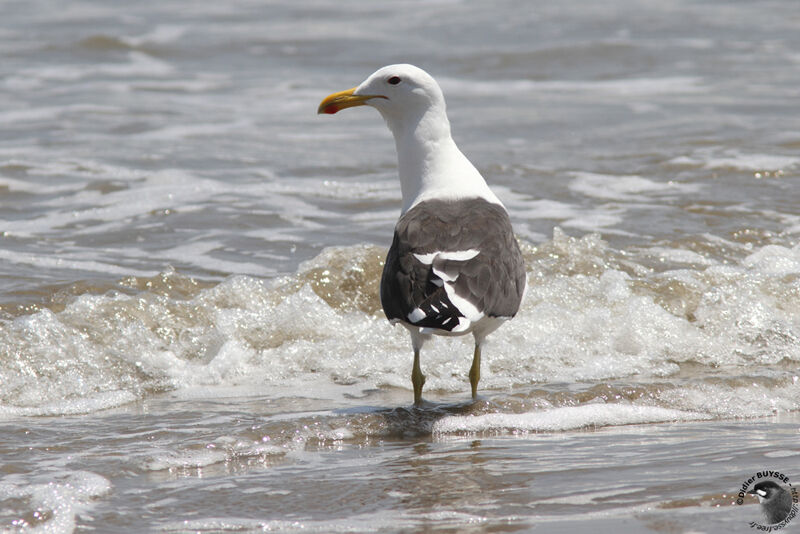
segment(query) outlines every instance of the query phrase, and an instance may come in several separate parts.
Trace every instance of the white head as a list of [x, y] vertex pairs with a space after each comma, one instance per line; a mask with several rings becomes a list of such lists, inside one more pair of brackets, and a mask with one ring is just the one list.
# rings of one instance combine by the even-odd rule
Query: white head
[[[349, 107], [367, 105], [376, 108], [384, 118], [395, 136], [401, 136], [412, 132], [423, 133], [426, 138], [450, 137], [449, 123], [446, 117], [446, 108], [443, 94], [437, 82], [425, 71], [413, 65], [407, 64], [396, 64], [381, 68], [356, 87], [330, 95], [319, 105], [318, 112], [332, 114]], [[424, 132], [418, 131], [420, 127], [424, 128]]]
[[482, 176], [457, 147], [452, 138], [443, 94], [438, 84], [428, 73], [413, 65], [399, 64], [384, 67], [375, 72], [357, 87], [329, 95], [319, 104], [318, 113], [333, 114], [344, 108], [367, 105], [378, 110], [386, 121], [395, 138], [398, 157], [398, 170], [403, 198], [403, 213], [419, 202], [429, 198], [450, 199], [480, 197], [497, 204], [501, 203], [487, 186]]

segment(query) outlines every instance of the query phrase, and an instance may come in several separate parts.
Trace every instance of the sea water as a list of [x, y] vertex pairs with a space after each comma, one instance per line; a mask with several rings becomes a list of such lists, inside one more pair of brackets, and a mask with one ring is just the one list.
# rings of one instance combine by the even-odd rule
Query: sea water
[[[599, 532], [749, 532], [761, 513], [754, 497], [735, 504], [742, 481], [767, 468], [800, 478], [800, 119], [800, 13], [793, 2], [491, 2], [138, 2], [131, 5], [35, 0], [0, 5], [0, 506], [0, 529], [10, 532], [226, 532]], [[354, 86], [380, 66], [399, 62], [416, 63], [438, 78], [445, 93], [455, 139], [507, 205], [527, 263], [528, 290], [518, 316], [491, 335], [485, 347], [479, 400], [471, 401], [467, 376], [473, 348], [468, 338], [436, 339], [422, 350], [426, 406], [411, 407], [411, 346], [406, 332], [385, 322], [378, 298], [379, 275], [400, 205], [394, 144], [378, 113], [364, 107], [321, 118], [314, 113], [324, 95]]]

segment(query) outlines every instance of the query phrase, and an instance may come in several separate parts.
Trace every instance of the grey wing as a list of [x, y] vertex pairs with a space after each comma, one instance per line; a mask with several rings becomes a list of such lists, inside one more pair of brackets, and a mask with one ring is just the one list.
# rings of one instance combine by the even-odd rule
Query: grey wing
[[417, 326], [453, 331], [461, 330], [484, 315], [492, 317], [511, 317], [517, 312], [525, 286], [524, 263], [507, 214], [503, 207], [478, 199], [459, 203], [433, 202], [419, 204], [398, 221], [392, 246], [387, 257], [381, 285], [381, 299], [385, 313], [390, 320], [401, 320]]
[[506, 212], [501, 207], [492, 205], [490, 216], [484, 217], [481, 229], [474, 229], [482, 238], [476, 248], [480, 253], [470, 260], [463, 262], [444, 261], [441, 269], [448, 275], [458, 273], [458, 277], [454, 283], [455, 295], [467, 300], [488, 317], [512, 317], [517, 313], [525, 289], [526, 279], [524, 261]]
[[442, 283], [435, 275], [431, 267], [420, 261], [412, 252], [413, 248], [401, 239], [396, 232], [385, 263], [381, 284], [381, 303], [387, 318], [391, 321], [399, 320], [417, 326], [451, 331], [459, 325], [463, 314], [452, 304]]

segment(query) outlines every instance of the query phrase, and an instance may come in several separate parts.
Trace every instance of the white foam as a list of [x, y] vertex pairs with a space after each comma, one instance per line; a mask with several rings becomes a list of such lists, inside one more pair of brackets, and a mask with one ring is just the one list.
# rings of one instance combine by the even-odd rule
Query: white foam
[[648, 247], [643, 253], [644, 256], [656, 258], [663, 262], [698, 265], [699, 266], [708, 266], [717, 264], [717, 262], [713, 259], [693, 251], [684, 249], [660, 247]]
[[251, 127], [252, 123], [248, 120], [241, 120], [233, 122], [227, 122], [221, 123], [217, 122], [201, 123], [194, 122], [190, 124], [173, 124], [157, 129], [144, 132], [137, 135], [137, 137], [151, 141], [175, 141], [193, 137], [223, 137], [232, 133]]
[[159, 24], [151, 31], [145, 34], [138, 36], [122, 38], [123, 42], [135, 47], [138, 47], [147, 44], [167, 44], [175, 42], [181, 39], [189, 29], [187, 26], [174, 24]]
[[639, 200], [645, 200], [650, 196], [656, 194], [661, 196], [694, 193], [700, 191], [702, 187], [700, 184], [688, 184], [672, 182], [661, 183], [635, 175], [617, 176], [584, 172], [572, 172], [573, 179], [568, 186], [572, 190], [591, 197], [596, 198], [622, 201]]
[[800, 451], [796, 450], [786, 450], [782, 451], [771, 451], [764, 453], [764, 456], [768, 458], [784, 458], [794, 456], [800, 456]]
[[290, 520], [270, 520], [262, 521], [244, 518], [208, 518], [169, 522], [161, 526], [161, 530], [167, 532], [291, 532], [338, 534], [399, 531], [408, 532], [416, 530], [419, 525], [419, 515], [404, 517], [384, 516], [373, 513], [367, 514], [349, 514], [346, 518], [306, 519], [294, 521]]
[[581, 209], [577, 206], [563, 202], [546, 199], [541, 199], [537, 200], [530, 200], [526, 202], [515, 202], [513, 206], [508, 206], [514, 216], [514, 220], [537, 219], [554, 219], [559, 220], [564, 219], [577, 218], [582, 213]]
[[174, 452], [159, 454], [145, 461], [141, 466], [148, 471], [155, 471], [175, 469], [185, 469], [200, 468], [219, 463], [225, 462], [228, 458], [227, 452], [223, 450], [207, 449], [197, 449], [188, 451]]
[[544, 81], [522, 80], [499, 80], [489, 81], [472, 79], [467, 80], [443, 77], [436, 77], [446, 94], [482, 96], [518, 94], [529, 94], [535, 92], [566, 92], [589, 93], [594, 96], [601, 95], [648, 96], [666, 94], [679, 94], [696, 93], [705, 91], [700, 78], [675, 76], [658, 78], [637, 78], [610, 80], [584, 80], [580, 81], [564, 80]]
[[77, 516], [90, 510], [96, 500], [107, 495], [112, 487], [109, 480], [95, 473], [84, 471], [74, 471], [40, 474], [31, 476], [16, 474], [5, 475], [0, 484], [0, 500], [10, 502], [22, 502], [21, 508], [15, 509], [13, 514], [18, 517], [31, 516], [40, 522], [30, 525], [23, 519], [17, 519], [11, 523], [15, 530], [59, 534], [73, 532], [77, 525]]
[[[382, 315], [376, 293], [385, 249], [364, 246], [330, 249], [301, 267], [299, 274], [269, 283], [247, 276], [234, 277], [180, 299], [159, 293], [82, 295], [67, 303], [63, 311], [44, 310], [0, 323], [0, 346], [14, 347], [15, 356], [3, 355], [0, 413], [10, 416], [88, 412], [120, 405], [143, 397], [150, 391], [207, 391], [235, 389], [264, 392], [320, 392], [332, 399], [378, 387], [410, 388], [411, 346], [405, 329], [389, 325]], [[734, 369], [732, 377], [759, 373], [773, 381], [759, 386], [760, 403], [742, 384], [703, 382], [663, 388], [650, 398], [662, 407], [723, 416], [749, 416], [799, 408], [797, 385], [783, 385], [778, 361], [800, 361], [800, 348], [795, 341], [800, 312], [794, 286], [782, 277], [798, 272], [798, 249], [771, 245], [754, 250], [738, 264], [715, 263], [653, 274], [628, 255], [617, 265], [618, 256], [595, 234], [573, 239], [558, 231], [540, 250], [527, 252], [530, 262], [528, 289], [519, 314], [487, 339], [480, 390], [500, 390], [539, 383], [621, 380], [629, 378], [644, 384], [677, 375], [684, 363], [714, 369]], [[468, 392], [467, 372], [472, 356], [471, 340], [434, 338], [422, 351], [422, 367], [427, 376], [426, 391], [433, 395]], [[674, 261], [699, 259], [691, 255], [670, 258]], [[180, 274], [164, 275], [180, 285]], [[681, 303], [674, 309], [661, 301]]]
[[[204, 179], [182, 170], [167, 169], [152, 173], [141, 173], [145, 178], [145, 186], [102, 194], [96, 191], [77, 190], [68, 203], [63, 197], [51, 201], [54, 209], [48, 210], [46, 214], [31, 219], [15, 221], [13, 228], [8, 231], [8, 235], [24, 237], [35, 237], [49, 232], [54, 233], [64, 227], [90, 223], [90, 229], [83, 232], [102, 232], [103, 228], [96, 221], [103, 221], [117, 228], [121, 221], [144, 217], [156, 211], [181, 209], [195, 201], [207, 198], [209, 194], [223, 194], [227, 187], [217, 181]], [[49, 176], [73, 171], [75, 164], [71, 162], [60, 163], [61, 169], [51, 166], [46, 168], [38, 167], [36, 172]], [[138, 176], [137, 172], [128, 170], [124, 176], [117, 175], [113, 177], [127, 177]]]
[[22, 253], [0, 249], [0, 258], [9, 265], [16, 265], [20, 268], [53, 268], [80, 271], [84, 273], [91, 272], [110, 274], [120, 276], [150, 276], [156, 274], [152, 271], [145, 271], [130, 267], [124, 267], [116, 263], [80, 259], [81, 253], [64, 253], [57, 255], [50, 254]]
[[690, 421], [710, 419], [709, 415], [702, 413], [669, 409], [659, 407], [618, 404], [589, 404], [578, 406], [570, 406], [520, 414], [497, 413], [475, 416], [449, 416], [436, 421], [433, 426], [433, 434], [473, 433], [497, 431], [512, 432], [564, 431], [592, 427], [677, 421]]
[[713, 149], [698, 149], [689, 156], [682, 156], [672, 159], [671, 163], [678, 165], [687, 165], [692, 166], [699, 165], [709, 169], [735, 169], [745, 171], [764, 171], [773, 172], [795, 168], [800, 162], [799, 157], [776, 154], [753, 154], [744, 153], [738, 150], [730, 149], [725, 150], [720, 153]]
[[266, 276], [274, 274], [275, 270], [259, 263], [240, 261], [227, 261], [213, 256], [212, 253], [216, 250], [224, 248], [225, 244], [221, 241], [212, 240], [208, 241], [195, 241], [171, 248], [166, 255], [178, 261], [195, 265], [213, 272], [234, 272], [258, 276]]
[[174, 68], [170, 64], [147, 54], [132, 49], [127, 55], [128, 61], [116, 63], [99, 63], [51, 65], [22, 70], [21, 75], [37, 80], [45, 81], [50, 84], [58, 82], [73, 82], [98, 75], [125, 78], [136, 78], [163, 77], [174, 73]]
[[770, 275], [782, 276], [800, 273], [800, 245], [796, 245], [791, 248], [775, 245], [767, 245], [756, 251], [744, 259], [743, 265], [752, 270]]
[[799, 408], [797, 400], [800, 395], [800, 387], [796, 384], [777, 386], [754, 382], [735, 385], [720, 383], [697, 383], [690, 386], [661, 391], [657, 396], [659, 402], [681, 409], [698, 410], [715, 417], [724, 418], [747, 417], [764, 417], [787, 411], [793, 411]]
[[265, 461], [269, 457], [285, 455], [290, 450], [297, 445], [291, 441], [287, 441], [280, 446], [258, 441], [243, 440], [228, 436], [222, 436], [200, 447], [160, 451], [152, 453], [141, 459], [140, 464], [143, 469], [150, 471], [198, 469], [221, 463], [251, 459]]
[[11, 125], [19, 122], [42, 121], [47, 121], [56, 119], [65, 109], [61, 107], [51, 106], [41, 106], [41, 107], [22, 109], [16, 109], [12, 111], [6, 111], [0, 112], [0, 124], [4, 124]]
[[47, 402], [34, 406], [11, 406], [0, 404], [0, 418], [26, 416], [70, 415], [91, 413], [125, 405], [138, 399], [137, 395], [129, 391], [118, 391], [104, 391], [82, 397], [65, 399]]

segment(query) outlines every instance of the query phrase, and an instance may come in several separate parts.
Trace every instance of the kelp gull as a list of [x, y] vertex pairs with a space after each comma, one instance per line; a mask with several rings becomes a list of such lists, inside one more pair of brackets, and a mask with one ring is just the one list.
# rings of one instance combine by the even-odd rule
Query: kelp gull
[[382, 67], [357, 87], [329, 95], [321, 103], [317, 112], [332, 114], [349, 107], [370, 105], [380, 112], [395, 137], [403, 205], [383, 271], [380, 293], [382, 306], [388, 319], [407, 328], [411, 336], [414, 355], [412, 378], [415, 404], [420, 404], [425, 378], [420, 369], [420, 350], [430, 335], [461, 335], [472, 333], [475, 341], [473, 360], [469, 375], [473, 398], [477, 395], [480, 372], [481, 346], [487, 335], [517, 313], [526, 285], [525, 267], [507, 212], [478, 171], [458, 148], [452, 138], [443, 94], [438, 84], [428, 73], [412, 65], [401, 64]]

